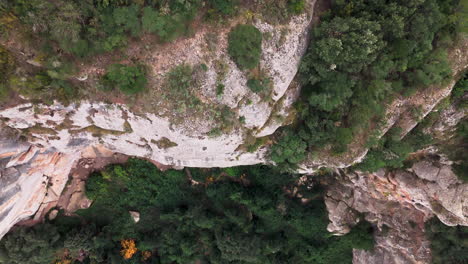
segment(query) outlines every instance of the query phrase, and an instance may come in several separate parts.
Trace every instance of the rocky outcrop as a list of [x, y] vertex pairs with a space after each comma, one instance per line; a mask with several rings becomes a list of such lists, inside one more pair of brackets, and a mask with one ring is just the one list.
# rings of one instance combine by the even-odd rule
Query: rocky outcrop
[[0, 158], [0, 185], [1, 189], [0, 198], [0, 238], [16, 223], [28, 218], [36, 214], [36, 219], [42, 215], [35, 213], [54, 206], [67, 182], [70, 171], [76, 158], [75, 154], [64, 154], [50, 150], [40, 148], [35, 146], [19, 145], [13, 145], [7, 142], [0, 142], [1, 149]]
[[[133, 43], [123, 52], [148, 66], [150, 89], [131, 107], [124, 104], [114, 104], [85, 100], [66, 105], [56, 102], [50, 105], [26, 103], [0, 110], [0, 131], [14, 131], [15, 136], [5, 135], [0, 136], [0, 202], [0, 238], [16, 223], [27, 218], [40, 219], [48, 209], [56, 205], [70, 211], [87, 205], [83, 193], [83, 180], [76, 171], [83, 170], [82, 162], [89, 161], [88, 172], [101, 166], [90, 157], [108, 158], [104, 163], [112, 161], [115, 153], [146, 158], [161, 164], [176, 167], [223, 167], [264, 163], [266, 148], [261, 148], [252, 153], [243, 149], [246, 139], [271, 135], [278, 127], [282, 126], [298, 94], [299, 86], [291, 84], [296, 74], [300, 60], [307, 48], [309, 28], [311, 24], [314, 0], [309, 0], [309, 13], [292, 17], [289, 22], [278, 25], [270, 24], [257, 17], [251, 21], [264, 35], [260, 65], [261, 71], [272, 80], [272, 91], [268, 98], [263, 98], [253, 92], [246, 86], [247, 73], [239, 69], [227, 53], [227, 39], [230, 28], [239, 23], [247, 23], [243, 17], [235, 18], [223, 27], [203, 26], [190, 37], [178, 39], [173, 43], [152, 49]], [[204, 64], [205, 68], [202, 78], [198, 78], [196, 95], [203, 103], [214, 107], [227, 106], [234, 115], [235, 120], [242, 116], [245, 122], [235, 122], [230, 130], [219, 135], [212, 135], [208, 133], [219, 124], [214, 124], [212, 114], [206, 113], [198, 117], [177, 115], [177, 111], [161, 101], [166, 75], [171, 69], [183, 63], [193, 66]], [[100, 76], [108, 65], [98, 56], [89, 63], [80, 67], [76, 80], [86, 85], [95, 87]], [[218, 83], [224, 85], [224, 94], [220, 96], [215, 95]], [[216, 37], [216, 44], [210, 48], [210, 37]], [[219, 64], [223, 64], [224, 72], [219, 72]], [[15, 49], [14, 45], [6, 45], [10, 49]]]
[[91, 171], [101, 169], [111, 163], [117, 163], [126, 161], [127, 157], [122, 155], [117, 155], [99, 145], [72, 152], [64, 153], [50, 149], [29, 144], [17, 139], [13, 141], [2, 139], [0, 145], [0, 238], [15, 224], [20, 222], [24, 225], [31, 225], [42, 221], [45, 215], [50, 209], [58, 206], [68, 212], [73, 212], [81, 208], [87, 208], [90, 204], [84, 194], [84, 181]]
[[[454, 104], [450, 104], [449, 106], [439, 111], [439, 118], [429, 127], [425, 128], [425, 133], [432, 135], [436, 139], [440, 141], [444, 141], [452, 137], [458, 123], [468, 115], [468, 109], [463, 107], [459, 107], [458, 105]], [[468, 93], [460, 100], [463, 101], [468, 101]]]
[[424, 235], [424, 222], [435, 215], [444, 223], [448, 225], [461, 225], [468, 226], [468, 184], [461, 183], [451, 169], [450, 165], [443, 164], [436, 160], [426, 159], [415, 163], [411, 168], [404, 170], [386, 170], [382, 169], [375, 173], [367, 173], [355, 172], [344, 174], [328, 188], [325, 201], [329, 214], [330, 222], [328, 230], [337, 234], [344, 234], [363, 217], [378, 227], [375, 234], [376, 246], [372, 252], [354, 250], [354, 263], [380, 263], [384, 264], [411, 263], [429, 263], [431, 258], [429, 243]]

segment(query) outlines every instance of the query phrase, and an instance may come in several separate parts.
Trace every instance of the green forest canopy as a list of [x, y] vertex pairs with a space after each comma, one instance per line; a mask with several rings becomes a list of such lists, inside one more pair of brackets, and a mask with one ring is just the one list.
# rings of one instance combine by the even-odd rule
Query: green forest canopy
[[[351, 233], [341, 237], [332, 236], [326, 229], [328, 222], [326, 210], [319, 189], [310, 190], [303, 186], [298, 193], [311, 200], [305, 203], [289, 194], [297, 177], [293, 175], [280, 174], [264, 166], [237, 167], [225, 169], [191, 169], [187, 171], [198, 184], [191, 183], [186, 172], [171, 170], [162, 173], [152, 163], [132, 158], [127, 164], [109, 166], [104, 170], [91, 175], [86, 186], [88, 196], [94, 200], [91, 208], [77, 211], [77, 216], [69, 217], [61, 215], [54, 220], [31, 228], [20, 228], [10, 233], [0, 241], [0, 263], [23, 264], [63, 263], [67, 261], [90, 263], [193, 263], [197, 260], [207, 263], [233, 264], [300, 263], [352, 263], [352, 248], [372, 249], [372, 229], [368, 223], [362, 222]], [[139, 211], [141, 219], [137, 224], [133, 221], [128, 211]]]
[[301, 100], [297, 106], [299, 119], [294, 126], [283, 129], [278, 143], [272, 147], [271, 160], [286, 169], [295, 167], [297, 163], [304, 161], [309, 153], [317, 151], [330, 144], [335, 154], [344, 153], [355, 135], [367, 130], [371, 123], [376, 124], [382, 119], [386, 106], [395, 96], [409, 96], [419, 89], [423, 89], [431, 84], [439, 84], [451, 77], [451, 72], [447, 58], [447, 50], [452, 45], [461, 29], [461, 19], [465, 19], [460, 11], [461, 0], [421, 0], [395, 1], [373, 0], [353, 0], [351, 1], [335, 1], [330, 11], [321, 17], [321, 23], [313, 29], [314, 45], [310, 46], [301, 64], [300, 71], [303, 86]]

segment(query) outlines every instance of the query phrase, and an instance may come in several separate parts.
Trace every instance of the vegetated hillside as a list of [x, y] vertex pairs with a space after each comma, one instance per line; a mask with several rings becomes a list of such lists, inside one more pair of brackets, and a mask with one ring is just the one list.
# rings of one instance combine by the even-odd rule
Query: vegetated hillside
[[[9, 1], [2, 4], [3, 29], [4, 37], [0, 43], [16, 58], [17, 67], [23, 69], [21, 75], [9, 71], [2, 89], [4, 96], [20, 94], [38, 102], [52, 103], [53, 99], [65, 103], [85, 100], [124, 103], [140, 114], [153, 113], [170, 119], [172, 124], [190, 126], [190, 122], [210, 124], [195, 129], [212, 129], [211, 134], [217, 135], [228, 132], [243, 125], [250, 130], [260, 129], [269, 117], [272, 106], [282, 97], [297, 69], [297, 63], [306, 44], [306, 38], [296, 39], [307, 33], [313, 1], [263, 1], [259, 2], [222, 0], [212, 1], [197, 0], [189, 1], [76, 1], [70, 0], [61, 2], [47, 1]], [[251, 104], [258, 104], [261, 112], [254, 119], [255, 109], [248, 109]], [[234, 28], [250, 29], [258, 34], [254, 36], [245, 30], [234, 30]], [[247, 87], [247, 81], [256, 84], [253, 90]], [[262, 47], [271, 50], [268, 54], [262, 53]], [[272, 57], [274, 53], [283, 54], [282, 58]], [[123, 65], [117, 73], [116, 65]]]
[[[376, 146], [390, 115], [386, 111], [394, 101], [425, 90], [431, 85], [448, 85], [454, 77], [451, 69], [460, 67], [462, 71], [466, 66], [466, 59], [461, 59], [461, 65], [456, 65], [454, 57], [448, 58], [448, 51], [459, 42], [465, 43], [466, 36], [463, 30], [466, 8], [460, 1], [440, 1], [431, 0], [422, 2], [412, 1], [392, 1], [388, 3], [384, 1], [337, 1], [328, 14], [321, 17], [321, 23], [313, 31], [313, 42], [302, 62], [299, 75], [303, 84], [301, 99], [298, 103], [298, 121], [292, 126], [284, 129], [277, 145], [273, 145], [271, 159], [286, 169], [295, 168], [305, 160], [316, 159], [316, 155], [341, 157], [349, 163], [354, 161], [346, 156], [357, 148]], [[397, 159], [404, 159], [409, 149], [393, 149], [394, 159], [377, 158], [373, 155], [364, 162], [375, 167], [393, 166]], [[461, 44], [462, 48], [456, 53], [466, 58], [466, 46]], [[347, 149], [350, 142], [353, 148]]]

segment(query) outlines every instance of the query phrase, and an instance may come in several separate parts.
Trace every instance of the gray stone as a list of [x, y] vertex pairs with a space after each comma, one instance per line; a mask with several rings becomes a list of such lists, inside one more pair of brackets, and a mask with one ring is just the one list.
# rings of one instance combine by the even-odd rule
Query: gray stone
[[434, 166], [432, 162], [428, 161], [424, 161], [416, 163], [412, 166], [412, 168], [414, 172], [419, 178], [424, 179], [431, 181], [437, 181], [437, 177], [439, 173], [440, 169], [438, 167]]

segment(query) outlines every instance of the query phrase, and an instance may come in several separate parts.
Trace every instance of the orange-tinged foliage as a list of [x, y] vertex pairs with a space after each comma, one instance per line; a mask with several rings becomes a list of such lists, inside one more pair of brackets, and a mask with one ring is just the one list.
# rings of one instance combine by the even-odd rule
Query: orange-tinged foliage
[[122, 251], [121, 249], [121, 255], [122, 255], [124, 259], [130, 259], [138, 250], [136, 247], [135, 241], [132, 239], [121, 240]]
[[209, 184], [214, 182], [215, 180], [216, 179], [212, 176], [210, 176], [206, 178], [206, 183]]

